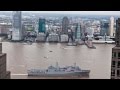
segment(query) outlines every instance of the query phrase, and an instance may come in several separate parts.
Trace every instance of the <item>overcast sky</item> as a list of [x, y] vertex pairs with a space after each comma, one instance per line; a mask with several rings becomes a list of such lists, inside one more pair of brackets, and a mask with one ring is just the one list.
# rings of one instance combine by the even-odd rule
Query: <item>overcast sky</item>
[[[31, 11], [34, 12], [39, 13], [37, 12], [44, 13], [50, 13], [63, 14], [75, 14], [88, 15], [120, 15], [120, 11]], [[24, 12], [26, 12], [25, 10]], [[30, 10], [29, 12], [31, 12]]]
[[[28, 12], [41, 13], [45, 13], [48, 14], [46, 13], [52, 14], [50, 13], [63, 14], [74, 14], [87, 15], [120, 15], [120, 11], [22, 11], [24, 12]], [[7, 12], [11, 12], [9, 11], [4, 11]]]

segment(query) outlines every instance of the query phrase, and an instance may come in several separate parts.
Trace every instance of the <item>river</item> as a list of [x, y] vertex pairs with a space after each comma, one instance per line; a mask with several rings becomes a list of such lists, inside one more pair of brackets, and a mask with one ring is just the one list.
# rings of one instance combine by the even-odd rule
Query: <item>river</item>
[[112, 44], [95, 44], [93, 45], [97, 48], [95, 49], [90, 49], [86, 46], [85, 45], [75, 46], [66, 46], [66, 44], [54, 43], [34, 43], [31, 45], [24, 43], [17, 43], [7, 42], [3, 42], [3, 53], [7, 53], [7, 70], [10, 70], [12, 75], [12, 79], [16, 78], [21, 79], [25, 79], [28, 77], [24, 75], [28, 74], [27, 73], [27, 70], [33, 68], [38, 68], [45, 69], [50, 65], [55, 65], [57, 61], [61, 67], [69, 65], [73, 65], [73, 63], [76, 63], [82, 69], [86, 69], [91, 70], [89, 79], [110, 79], [111, 60], [112, 50], [112, 48], [116, 45]]

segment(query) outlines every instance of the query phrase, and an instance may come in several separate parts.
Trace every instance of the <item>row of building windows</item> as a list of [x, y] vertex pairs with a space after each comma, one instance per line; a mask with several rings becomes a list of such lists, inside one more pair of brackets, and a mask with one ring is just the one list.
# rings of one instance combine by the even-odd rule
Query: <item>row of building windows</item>
[[[120, 51], [117, 51], [120, 49], [118, 48], [115, 49], [113, 48], [114, 49], [112, 53], [112, 61], [113, 59], [112, 63], [111, 67], [112, 65], [111, 72], [111, 79], [115, 79], [120, 78]], [[116, 41], [115, 44], [116, 42], [116, 47], [119, 47], [120, 45], [120, 17], [117, 21], [116, 19], [116, 34], [115, 39], [116, 37]], [[114, 62], [114, 60], [115, 60], [115, 61]]]
[[118, 57], [116, 52], [115, 52], [112, 53], [112, 58], [116, 58], [120, 59], [120, 52], [118, 52]]
[[120, 33], [118, 32], [116, 33], [116, 37], [117, 41], [116, 39], [116, 45], [120, 45], [119, 36], [120, 38]]
[[117, 61], [112, 61], [112, 67], [118, 66], [116, 67], [119, 68], [120, 68], [120, 61], [116, 62]]
[[[111, 76], [115, 76], [115, 70], [112, 70], [111, 72]], [[117, 70], [117, 77], [120, 77], [120, 70]]]

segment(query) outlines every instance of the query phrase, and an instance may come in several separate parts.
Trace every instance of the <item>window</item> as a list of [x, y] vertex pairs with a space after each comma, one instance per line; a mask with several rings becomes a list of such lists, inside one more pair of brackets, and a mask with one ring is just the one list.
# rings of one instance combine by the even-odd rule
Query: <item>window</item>
[[117, 76], [120, 77], [120, 70], [117, 70]]
[[119, 45], [119, 41], [117, 41], [116, 44]]
[[115, 61], [112, 61], [112, 67], [115, 67]]
[[116, 52], [113, 52], [113, 57], [116, 57]]
[[118, 63], [117, 67], [120, 68], [120, 61], [118, 61]]
[[111, 79], [115, 79], [115, 77], [111, 77]]
[[118, 59], [120, 59], [120, 52], [118, 52]]
[[115, 70], [112, 70], [111, 72], [111, 76], [115, 76]]
[[112, 54], [112, 58], [116, 57], [116, 52], [113, 52]]
[[117, 33], [117, 37], [119, 34], [120, 33]]

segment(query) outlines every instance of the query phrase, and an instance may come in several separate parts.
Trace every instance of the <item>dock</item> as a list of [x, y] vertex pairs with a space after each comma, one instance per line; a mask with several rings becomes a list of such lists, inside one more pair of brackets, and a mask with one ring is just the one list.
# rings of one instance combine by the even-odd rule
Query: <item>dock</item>
[[95, 44], [115, 44], [115, 41], [103, 41], [97, 40], [93, 40], [92, 43]]
[[67, 46], [77, 46], [77, 44], [75, 43], [67, 43]]
[[97, 49], [96, 48], [93, 44], [91, 40], [87, 40], [86, 42], [85, 40], [85, 45], [89, 48], [93, 49]]

